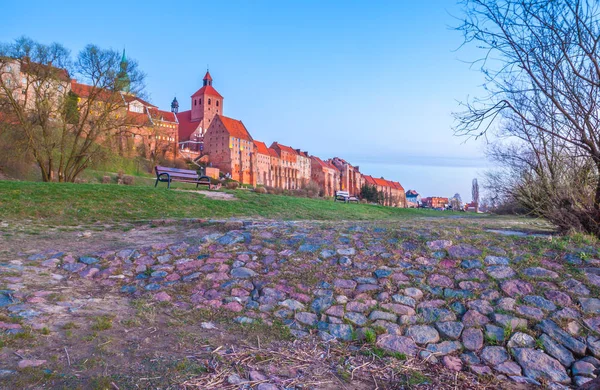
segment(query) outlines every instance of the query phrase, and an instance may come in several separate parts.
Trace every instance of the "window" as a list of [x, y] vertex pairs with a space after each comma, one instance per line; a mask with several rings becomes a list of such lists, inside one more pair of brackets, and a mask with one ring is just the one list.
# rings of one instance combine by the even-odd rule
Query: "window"
[[209, 97], [208, 101], [208, 105], [211, 105], [211, 100]]
[[197, 103], [197, 99], [194, 100], [194, 104], [196, 107]]
[[219, 102], [217, 99], [216, 104], [217, 108], [219, 106]]

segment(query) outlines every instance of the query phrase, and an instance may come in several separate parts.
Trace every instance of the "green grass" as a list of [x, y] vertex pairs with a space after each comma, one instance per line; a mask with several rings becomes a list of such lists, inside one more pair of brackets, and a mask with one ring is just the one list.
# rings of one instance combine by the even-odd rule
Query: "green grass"
[[[233, 192], [238, 200], [230, 201], [210, 199], [196, 193], [166, 189], [163, 182], [159, 188], [146, 185], [127, 186], [92, 184], [52, 183], [34, 182], [0, 181], [0, 214], [3, 221], [38, 220], [42, 224], [63, 225], [74, 225], [99, 222], [119, 222], [155, 219], [253, 217], [290, 220], [390, 220], [417, 217], [441, 217], [459, 214], [429, 210], [392, 208], [372, 205], [336, 203], [330, 200], [300, 198], [285, 196], [262, 194], [239, 190]], [[184, 185], [174, 185], [178, 189], [190, 188]], [[464, 213], [459, 216], [471, 217], [475, 214]]]

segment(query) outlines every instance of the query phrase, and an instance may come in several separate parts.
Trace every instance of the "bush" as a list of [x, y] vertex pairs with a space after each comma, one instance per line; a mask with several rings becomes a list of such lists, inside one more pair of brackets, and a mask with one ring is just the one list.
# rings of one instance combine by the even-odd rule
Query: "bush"
[[110, 176], [106, 175], [105, 174], [102, 178], [102, 184], [110, 184], [112, 180], [112, 178]]
[[129, 175], [125, 175], [123, 178], [123, 184], [128, 185], [133, 185], [134, 183], [134, 177]]
[[239, 183], [235, 181], [229, 181], [228, 183], [227, 181], [226, 187], [227, 189], [234, 190], [238, 188], [239, 187]]
[[321, 195], [324, 191], [323, 190], [316, 182], [312, 181], [307, 184], [303, 188], [306, 192], [306, 196], [313, 198], [314, 198]]
[[254, 192], [257, 193], [262, 194], [266, 194], [267, 192], [267, 190], [263, 187], [258, 187], [254, 189]]

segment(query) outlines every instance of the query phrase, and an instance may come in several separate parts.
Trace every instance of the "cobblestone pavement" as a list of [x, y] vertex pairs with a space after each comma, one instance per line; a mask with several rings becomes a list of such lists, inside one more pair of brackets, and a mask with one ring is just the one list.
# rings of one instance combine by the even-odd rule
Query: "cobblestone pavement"
[[[131, 298], [145, 296], [157, 301], [168, 302], [182, 309], [213, 308], [229, 313], [236, 323], [284, 323], [296, 338], [318, 337], [325, 341], [351, 341], [375, 336], [378, 348], [409, 357], [415, 356], [457, 371], [464, 370], [483, 375], [488, 374], [518, 383], [545, 384], [558, 388], [578, 386], [595, 378], [594, 371], [600, 367], [600, 253], [594, 244], [541, 237], [511, 237], [466, 227], [419, 223], [374, 223], [246, 222], [227, 223], [227, 229], [180, 242], [159, 242], [150, 246], [91, 253], [64, 253], [58, 248], [25, 255], [0, 263], [0, 281], [6, 286], [0, 293], [0, 309], [36, 327], [43, 327], [54, 314], [67, 310], [76, 310], [77, 302], [65, 301], [50, 303], [47, 298], [49, 291], [25, 288], [23, 273], [29, 272], [58, 286], [67, 281], [86, 279]], [[20, 324], [0, 322], [0, 331], [16, 335], [23, 330]], [[0, 372], [9, 373], [16, 367], [3, 367], [0, 361]], [[37, 365], [36, 361], [22, 360], [19, 365]]]

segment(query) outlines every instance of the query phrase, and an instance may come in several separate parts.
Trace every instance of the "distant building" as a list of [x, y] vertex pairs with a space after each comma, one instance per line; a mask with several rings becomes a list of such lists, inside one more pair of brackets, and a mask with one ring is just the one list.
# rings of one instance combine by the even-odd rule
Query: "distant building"
[[[203, 138], [216, 115], [223, 115], [223, 98], [212, 85], [213, 80], [208, 70], [203, 79], [203, 86], [190, 97], [191, 109], [183, 112], [177, 112], [177, 116], [179, 123], [179, 144], [181, 150], [195, 154], [199, 154], [202, 148], [202, 144]], [[178, 111], [178, 102], [176, 110]]]
[[230, 118], [220, 115], [215, 115], [206, 132], [204, 138], [204, 144], [209, 157], [210, 164], [226, 174], [230, 174], [232, 179], [246, 184], [256, 185], [254, 171], [255, 169], [253, 160], [254, 146], [253, 140], [245, 126], [241, 121]]
[[311, 156], [311, 179], [323, 189], [323, 195], [329, 197], [334, 196], [335, 191], [339, 190], [340, 178], [340, 171], [333, 165], [329, 162], [324, 161], [315, 156]]
[[421, 202], [421, 197], [419, 193], [415, 190], [410, 190], [406, 192], [406, 195], [407, 207], [411, 207], [414, 208], [419, 206]]
[[422, 198], [422, 205], [425, 207], [438, 209], [436, 208], [443, 208], [443, 209], [447, 208], [447, 207], [449, 203], [449, 199], [444, 197], [429, 197], [425, 198]]

